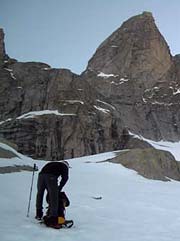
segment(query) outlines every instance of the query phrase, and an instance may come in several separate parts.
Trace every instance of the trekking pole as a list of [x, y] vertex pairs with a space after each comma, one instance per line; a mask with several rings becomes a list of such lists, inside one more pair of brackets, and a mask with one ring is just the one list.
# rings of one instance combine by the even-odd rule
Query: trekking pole
[[36, 164], [34, 164], [33, 169], [32, 179], [31, 184], [29, 197], [28, 208], [27, 213], [27, 217], [29, 217], [30, 207], [32, 192], [34, 178], [34, 174], [36, 169]]

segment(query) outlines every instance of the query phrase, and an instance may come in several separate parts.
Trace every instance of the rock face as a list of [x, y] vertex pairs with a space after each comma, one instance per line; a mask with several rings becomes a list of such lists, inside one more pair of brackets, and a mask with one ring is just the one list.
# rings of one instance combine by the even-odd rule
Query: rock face
[[0, 29], [0, 60], [3, 60], [5, 54], [4, 39], [4, 34], [3, 29]]
[[4, 60], [8, 57], [6, 54], [5, 49], [4, 38], [4, 34], [3, 29], [0, 28], [0, 66]]
[[172, 57], [166, 42], [156, 26], [152, 14], [145, 12], [129, 19], [125, 23], [100, 45], [96, 52], [89, 62], [87, 68], [81, 75], [77, 75], [66, 69], [55, 69], [44, 63], [32, 62], [22, 63], [10, 58], [6, 54], [4, 46], [4, 34], [0, 29], [0, 80], [1, 84], [0, 93], [0, 136], [17, 144], [18, 151], [36, 158], [52, 160], [75, 157], [107, 151], [141, 146], [146, 147], [146, 143], [127, 140], [125, 130], [156, 140], [162, 139], [175, 141], [180, 139], [180, 110], [179, 106], [180, 100], [180, 60], [179, 56]]
[[48, 160], [55, 160], [97, 153], [115, 149], [118, 145], [119, 138], [113, 114], [110, 110], [106, 110], [102, 108], [104, 104], [97, 100], [102, 96], [95, 90], [84, 80], [79, 76], [72, 73], [68, 70], [62, 69], [52, 69], [48, 65], [41, 63], [22, 63], [17, 62], [13, 63], [6, 63], [6, 67], [1, 71], [3, 83], [1, 90], [0, 105], [0, 116], [2, 121], [0, 127], [0, 135], [6, 139], [14, 141], [18, 146], [18, 151], [36, 158], [42, 158]]
[[155, 24], [152, 14], [148, 12], [142, 13], [144, 14], [133, 17], [127, 21], [123, 23], [121, 27], [117, 30], [101, 44], [92, 58], [89, 62], [87, 69], [95, 71], [97, 73], [113, 74], [119, 78], [128, 78], [133, 79], [134, 82], [141, 82], [147, 87], [152, 86], [159, 79], [164, 75], [171, 65], [171, 55], [167, 44], [163, 37], [160, 33]]
[[93, 57], [89, 62], [86, 70], [82, 76], [99, 92], [103, 95], [107, 102], [111, 104], [116, 110], [118, 123], [122, 126], [126, 126], [132, 132], [139, 134], [147, 138], [157, 140], [161, 139], [175, 141], [180, 140], [180, 117], [179, 106], [180, 100], [179, 73], [179, 56], [172, 57], [170, 53], [169, 48], [166, 42], [156, 26], [151, 13], [144, 12], [143, 14], [133, 17], [127, 21], [116, 31], [100, 45]]
[[175, 180], [180, 181], [180, 166], [179, 164], [169, 152], [150, 148], [147, 148], [143, 149], [139, 149], [123, 150], [125, 151], [119, 153], [116, 157], [108, 161], [115, 163], [119, 163], [126, 167], [134, 170], [138, 172], [138, 174], [146, 178], [155, 180], [170, 181], [170, 179], [174, 179]]

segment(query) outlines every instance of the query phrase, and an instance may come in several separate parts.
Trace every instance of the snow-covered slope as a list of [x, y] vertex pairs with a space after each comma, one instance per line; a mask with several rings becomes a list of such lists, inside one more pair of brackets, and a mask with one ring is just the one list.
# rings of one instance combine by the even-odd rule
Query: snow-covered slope
[[[136, 172], [127, 169], [120, 165], [107, 162], [99, 162], [115, 156], [114, 152], [69, 160], [72, 169], [70, 169], [70, 179], [64, 190], [65, 190], [71, 202], [66, 214], [67, 219], [73, 219], [75, 223], [74, 227], [68, 230], [56, 230], [45, 227], [37, 223], [34, 218], [35, 214], [35, 204], [37, 173], [36, 171], [35, 175], [30, 213], [30, 218], [26, 217], [28, 205], [28, 201], [32, 175], [32, 172], [23, 172], [7, 174], [0, 174], [0, 188], [1, 192], [0, 205], [0, 236], [2, 241], [51, 241], [59, 240], [64, 241], [156, 241], [179, 241], [180, 237], [180, 207], [179, 203], [180, 197], [180, 183], [175, 181], [167, 182], [155, 181], [146, 179], [136, 174]], [[22, 157], [14, 159], [8, 161], [9, 166], [11, 161], [14, 164], [19, 163], [29, 164], [33, 166], [34, 161], [38, 165], [39, 169], [46, 163], [42, 161], [36, 161]], [[4, 166], [7, 160], [0, 159], [0, 166]]]

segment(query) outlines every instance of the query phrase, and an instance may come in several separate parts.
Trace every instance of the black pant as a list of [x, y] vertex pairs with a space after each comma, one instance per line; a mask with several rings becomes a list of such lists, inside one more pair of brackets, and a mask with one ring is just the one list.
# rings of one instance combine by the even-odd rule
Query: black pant
[[51, 174], [41, 173], [39, 173], [37, 185], [37, 191], [36, 204], [36, 208], [38, 209], [42, 209], [43, 207], [43, 199], [45, 188], [49, 194], [49, 215], [52, 216], [57, 217], [58, 215], [58, 178], [55, 176]]

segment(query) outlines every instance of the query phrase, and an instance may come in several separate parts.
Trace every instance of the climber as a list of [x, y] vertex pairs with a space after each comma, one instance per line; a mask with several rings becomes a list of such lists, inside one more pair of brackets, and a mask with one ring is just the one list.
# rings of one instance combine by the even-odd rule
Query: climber
[[[42, 169], [39, 174], [37, 184], [36, 208], [36, 217], [34, 217], [40, 221], [43, 216], [43, 200], [45, 188], [47, 190], [49, 197], [49, 203], [48, 222], [49, 226], [56, 226], [58, 223], [58, 212], [59, 194], [64, 186], [68, 180], [69, 176], [69, 165], [67, 161], [63, 161], [57, 162], [53, 161], [46, 164]], [[61, 177], [61, 179], [59, 185], [58, 184], [58, 178]]]

